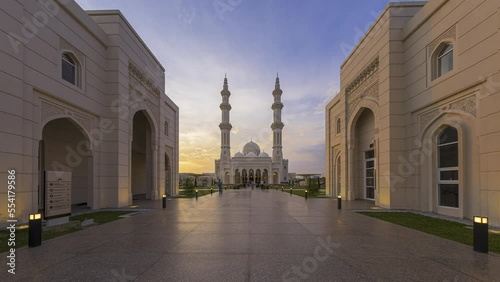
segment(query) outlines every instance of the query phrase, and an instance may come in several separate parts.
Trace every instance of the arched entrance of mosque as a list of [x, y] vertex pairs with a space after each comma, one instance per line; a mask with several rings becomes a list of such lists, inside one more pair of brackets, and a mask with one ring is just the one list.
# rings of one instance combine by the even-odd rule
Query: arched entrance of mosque
[[376, 182], [376, 159], [374, 147], [375, 133], [375, 117], [373, 111], [367, 108], [364, 108], [356, 121], [354, 135], [355, 145], [353, 154], [354, 166], [354, 177], [353, 182], [356, 199], [362, 199], [375, 200]]
[[273, 184], [279, 184], [279, 177], [277, 172], [274, 172], [273, 175]]
[[255, 170], [251, 169], [249, 171], [249, 182], [254, 182], [255, 178], [254, 180], [254, 171]]
[[248, 178], [247, 171], [248, 170], [244, 169], [242, 171], [242, 179], [243, 183], [247, 183], [248, 182]]
[[137, 111], [133, 118], [133, 135], [131, 155], [131, 192], [134, 200], [143, 199], [150, 199], [153, 183], [153, 171], [152, 148], [152, 127], [146, 113], [143, 111]]
[[240, 184], [241, 182], [241, 178], [239, 169], [237, 169], [235, 170], [234, 179], [234, 183], [236, 184]]
[[223, 184], [230, 184], [230, 174], [231, 173], [227, 172], [226, 171]]
[[262, 178], [261, 175], [261, 170], [259, 169], [256, 170], [255, 182], [258, 184], [260, 183]]
[[266, 168], [265, 170], [264, 168], [262, 177], [265, 184], [269, 184], [268, 176], [268, 172]]
[[42, 138], [39, 145], [39, 209], [43, 209], [46, 212], [55, 213], [53, 200], [59, 196], [54, 194], [52, 198], [47, 197], [48, 192], [45, 188], [45, 171], [58, 171], [71, 172], [71, 211], [74, 212], [78, 210], [92, 208], [93, 204], [93, 161], [90, 141], [87, 134], [75, 121], [70, 118], [60, 118], [47, 122], [42, 130]]
[[165, 160], [164, 158], [165, 166], [165, 192], [164, 190], [165, 195], [170, 196], [172, 195], [172, 172], [170, 160], [167, 154], [165, 152]]

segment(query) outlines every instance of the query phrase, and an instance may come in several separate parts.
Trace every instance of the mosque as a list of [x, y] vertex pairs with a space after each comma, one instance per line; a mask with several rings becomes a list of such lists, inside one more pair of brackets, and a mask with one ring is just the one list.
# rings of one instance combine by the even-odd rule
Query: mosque
[[275, 88], [272, 93], [274, 101], [271, 107], [273, 111], [273, 123], [270, 125], [273, 132], [273, 151], [271, 156], [261, 150], [258, 144], [252, 141], [244, 145], [242, 152], [237, 152], [232, 158], [230, 150], [230, 132], [232, 128], [229, 113], [231, 109], [229, 102], [229, 98], [231, 94], [228, 88], [227, 76], [224, 80], [223, 90], [221, 91], [222, 101], [220, 108], [222, 112], [222, 121], [219, 126], [221, 133], [221, 148], [220, 159], [215, 160], [215, 176], [225, 184], [259, 183], [262, 181], [266, 184], [278, 184], [289, 181], [288, 176], [288, 160], [283, 158], [282, 131], [284, 125], [281, 119], [281, 111], [283, 107], [281, 100], [281, 96], [283, 92], [280, 87], [279, 77], [277, 76], [275, 84]]

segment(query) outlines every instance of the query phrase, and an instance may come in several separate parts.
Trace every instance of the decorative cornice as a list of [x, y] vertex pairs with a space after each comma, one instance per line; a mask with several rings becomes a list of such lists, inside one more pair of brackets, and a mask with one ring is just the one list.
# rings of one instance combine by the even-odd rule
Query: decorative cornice
[[477, 118], [477, 102], [476, 95], [474, 94], [453, 102], [436, 107], [431, 110], [419, 115], [418, 117], [419, 121], [419, 129], [421, 133], [422, 133], [429, 123], [433, 121], [436, 117], [443, 113], [458, 112], [463, 112], [468, 113]]
[[435, 50], [439, 45], [440, 43], [446, 39], [456, 39], [456, 27], [455, 25], [453, 26], [443, 33], [437, 38], [432, 41], [428, 46], [428, 56], [431, 57]]
[[420, 131], [422, 132], [425, 127], [436, 117], [440, 114], [440, 110], [441, 109], [438, 108], [434, 109], [419, 116], [419, 123]]
[[131, 60], [129, 63], [129, 77], [133, 76], [146, 87], [150, 91], [158, 96], [161, 94], [161, 90], [149, 79], [147, 77]]
[[347, 115], [349, 119], [353, 112], [353, 111], [362, 99], [369, 97], [370, 98], [378, 101], [379, 95], [379, 87], [378, 72], [369, 79], [364, 82], [368, 85], [365, 88], [364, 84], [361, 88], [360, 86], [353, 94], [348, 96], [348, 102]]
[[60, 107], [42, 100], [41, 103], [41, 122], [44, 123], [53, 119], [57, 117], [66, 117], [71, 118], [89, 133], [92, 132], [93, 122], [92, 124], [92, 119], [81, 114], [66, 108]]
[[469, 113], [475, 117], [477, 116], [477, 108], [476, 95], [472, 95], [458, 101], [451, 103], [449, 107], [449, 110], [454, 111], [461, 111]]
[[352, 82], [348, 84], [345, 91], [347, 95], [353, 91], [359, 86], [363, 84], [367, 78], [369, 78], [372, 74], [378, 70], [379, 63], [379, 59], [377, 55], [377, 57], [371, 61], [368, 65]]

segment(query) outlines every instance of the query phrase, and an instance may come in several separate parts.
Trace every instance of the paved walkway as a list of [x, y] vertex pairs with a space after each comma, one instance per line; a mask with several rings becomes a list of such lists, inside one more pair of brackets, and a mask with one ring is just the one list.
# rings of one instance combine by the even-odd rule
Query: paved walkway
[[1, 282], [6, 277], [26, 281], [290, 281], [431, 281], [500, 281], [500, 256], [493, 254], [486, 255], [473, 252], [471, 247], [439, 238], [355, 213], [348, 209], [368, 208], [369, 202], [355, 202], [345, 205], [346, 209], [338, 212], [336, 200], [324, 199], [305, 199], [277, 191], [247, 190], [225, 191], [221, 197], [217, 194], [201, 197], [197, 202], [193, 199], [177, 199], [168, 201], [168, 209], [156, 210], [47, 241], [42, 246], [32, 249], [24, 248], [17, 251], [17, 275], [7, 276], [5, 263], [1, 264]]

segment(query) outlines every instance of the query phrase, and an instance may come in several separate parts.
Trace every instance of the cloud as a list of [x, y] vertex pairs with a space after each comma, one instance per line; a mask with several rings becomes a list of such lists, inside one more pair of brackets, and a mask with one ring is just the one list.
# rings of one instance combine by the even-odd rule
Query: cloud
[[232, 109], [230, 113], [233, 127], [231, 136], [232, 154], [242, 150], [242, 146], [252, 138], [267, 152], [272, 152], [272, 133], [270, 127], [273, 117], [271, 108], [276, 72], [280, 73], [281, 86], [284, 92], [282, 98], [284, 105], [282, 118], [285, 124], [283, 132], [284, 156], [290, 160], [290, 171], [320, 173], [324, 172], [324, 106], [338, 93], [339, 63], [336, 54], [339, 40], [328, 24], [335, 23], [334, 13], [338, 13], [336, 4], [326, 1], [319, 3], [331, 7], [319, 10], [308, 3], [295, 2], [245, 1], [224, 14], [223, 21], [218, 15], [211, 1], [178, 0], [150, 2], [118, 1], [76, 0], [85, 9], [119, 8], [131, 23], [165, 68], [165, 91], [180, 108], [180, 171], [199, 172], [214, 172], [214, 160], [220, 155], [220, 131], [218, 127], [221, 119], [221, 113], [219, 107], [224, 73], [228, 75]]

